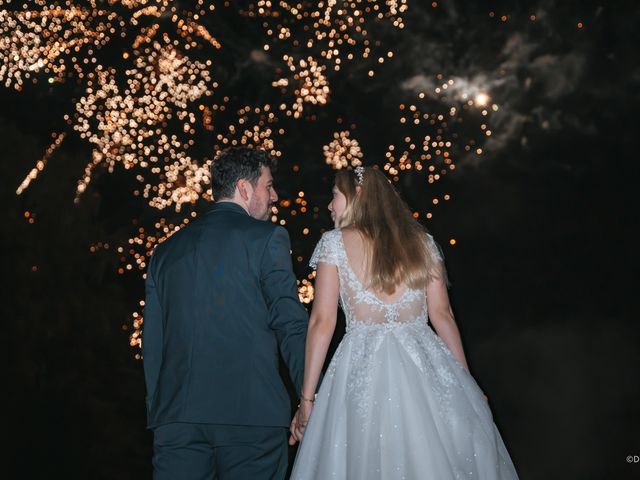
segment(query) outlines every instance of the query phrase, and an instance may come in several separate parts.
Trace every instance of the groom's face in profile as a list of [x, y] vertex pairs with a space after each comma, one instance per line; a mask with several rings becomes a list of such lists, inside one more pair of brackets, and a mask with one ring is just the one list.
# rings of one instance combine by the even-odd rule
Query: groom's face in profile
[[260, 220], [267, 220], [271, 211], [271, 207], [278, 199], [277, 193], [275, 191], [273, 185], [273, 179], [270, 168], [263, 166], [261, 168], [261, 175], [258, 180], [249, 199], [248, 212], [253, 218]]

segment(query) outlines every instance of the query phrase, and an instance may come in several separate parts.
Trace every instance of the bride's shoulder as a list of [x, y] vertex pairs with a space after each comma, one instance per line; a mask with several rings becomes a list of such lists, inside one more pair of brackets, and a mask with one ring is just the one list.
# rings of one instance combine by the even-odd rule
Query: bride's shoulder
[[322, 240], [334, 244], [338, 246], [344, 243], [350, 243], [357, 242], [358, 244], [362, 242], [362, 237], [359, 231], [353, 227], [339, 227], [332, 230], [326, 231], [322, 236]]
[[340, 233], [344, 238], [349, 239], [355, 237], [359, 237], [361, 236], [359, 232], [355, 227], [350, 226], [339, 229], [335, 229], [340, 231]]
[[341, 230], [341, 234], [344, 244], [348, 247], [350, 246], [359, 249], [363, 248], [364, 246], [368, 244], [362, 232], [356, 228], [352, 227], [346, 227]]
[[322, 235], [321, 239], [332, 240], [339, 238], [342, 230], [340, 228], [336, 228], [331, 230], [325, 231]]

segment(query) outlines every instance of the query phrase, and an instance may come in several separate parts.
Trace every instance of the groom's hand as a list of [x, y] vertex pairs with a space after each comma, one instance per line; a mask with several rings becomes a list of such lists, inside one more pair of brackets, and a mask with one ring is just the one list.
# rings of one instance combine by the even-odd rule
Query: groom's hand
[[313, 402], [305, 400], [301, 400], [301, 402], [296, 416], [297, 420], [296, 421], [295, 436], [298, 441], [302, 440], [309, 419], [313, 408]]
[[289, 444], [291, 446], [295, 445], [298, 441], [298, 440], [295, 433], [297, 426], [298, 411], [297, 410], [293, 417], [290, 427], [290, 431]]
[[313, 403], [308, 401], [302, 401], [292, 421], [290, 431], [291, 431], [291, 435], [289, 439], [289, 444], [292, 445], [301, 440], [303, 436], [313, 407]]
[[302, 440], [302, 437], [307, 424], [308, 416], [303, 416], [302, 407], [299, 407], [294, 416], [292, 420], [290, 430], [291, 434], [289, 440], [289, 445], [293, 446], [296, 443]]
[[297, 442], [301, 441], [307, 421], [301, 418], [301, 408], [300, 406], [294, 415], [291, 423], [290, 430], [291, 434], [289, 438], [289, 445], [294, 446]]

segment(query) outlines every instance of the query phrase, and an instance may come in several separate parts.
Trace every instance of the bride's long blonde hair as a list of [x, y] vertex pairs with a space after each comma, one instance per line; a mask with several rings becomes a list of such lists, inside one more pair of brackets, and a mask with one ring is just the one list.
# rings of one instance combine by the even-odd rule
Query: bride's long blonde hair
[[366, 167], [357, 174], [352, 170], [341, 170], [336, 174], [335, 185], [346, 197], [347, 205], [340, 219], [339, 228], [352, 227], [362, 234], [368, 244], [369, 288], [389, 294], [393, 294], [398, 286], [403, 283], [414, 289], [423, 289], [431, 280], [445, 274], [427, 243], [426, 231], [414, 218], [411, 211], [385, 176], [378, 169]]

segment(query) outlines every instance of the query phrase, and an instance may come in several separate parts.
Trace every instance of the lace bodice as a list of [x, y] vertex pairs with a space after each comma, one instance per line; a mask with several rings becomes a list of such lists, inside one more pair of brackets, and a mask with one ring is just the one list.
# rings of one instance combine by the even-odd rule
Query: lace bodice
[[[332, 264], [338, 268], [340, 287], [340, 303], [346, 317], [347, 332], [355, 326], [377, 325], [389, 328], [399, 324], [428, 321], [426, 296], [424, 291], [405, 287], [398, 299], [390, 303], [382, 301], [374, 292], [366, 287], [357, 276], [349, 262], [344, 243], [341, 229], [336, 229], [324, 233], [314, 251], [309, 264], [315, 269], [320, 262]], [[427, 243], [435, 260], [440, 263], [443, 259], [441, 253], [432, 237], [428, 234]]]

